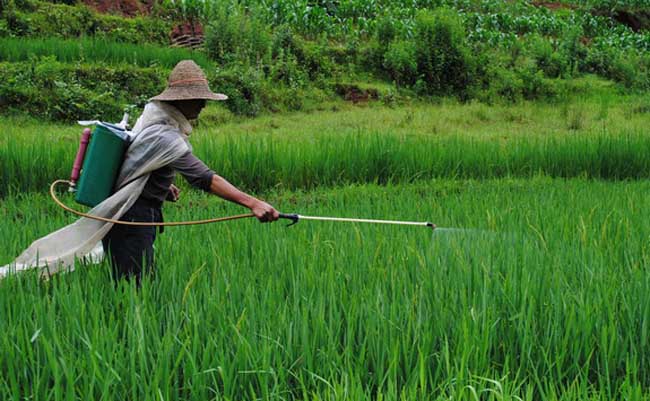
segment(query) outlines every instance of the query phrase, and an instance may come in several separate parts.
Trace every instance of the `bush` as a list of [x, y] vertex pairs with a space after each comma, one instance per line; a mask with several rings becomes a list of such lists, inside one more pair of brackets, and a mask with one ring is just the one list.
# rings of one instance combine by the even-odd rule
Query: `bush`
[[140, 17], [134, 18], [125, 18], [95, 13], [83, 5], [73, 6], [61, 4], [38, 2], [34, 11], [26, 12], [11, 8], [6, 10], [4, 18], [11, 33], [17, 36], [37, 36], [67, 38], [75, 38], [83, 36], [94, 36], [109, 40], [130, 43], [153, 43], [169, 45], [169, 33], [171, 26], [166, 20]]
[[261, 94], [263, 83], [263, 77], [259, 70], [246, 66], [236, 66], [219, 72], [209, 78], [215, 88], [229, 97], [224, 103], [227, 108], [232, 112], [237, 115], [256, 116], [262, 109]]
[[563, 36], [563, 38], [560, 44], [560, 50], [564, 53], [566, 57], [570, 75], [573, 76], [577, 73], [583, 70], [586, 57], [588, 53], [588, 49], [582, 41], [584, 36], [584, 29], [580, 26], [570, 28]]
[[335, 69], [335, 63], [329, 55], [327, 48], [329, 46], [314, 42], [310, 42], [300, 39], [298, 40], [301, 51], [295, 54], [298, 64], [302, 66], [302, 67], [309, 77], [310, 80], [315, 81], [323, 79], [331, 75]]
[[328, 63], [333, 64], [331, 69], [335, 69], [338, 66], [354, 65], [359, 63], [357, 58], [359, 54], [359, 41], [351, 40], [343, 44], [331, 44], [323, 48], [323, 55]]
[[491, 63], [488, 62], [484, 72], [487, 79], [484, 83], [484, 92], [479, 96], [484, 100], [491, 102], [497, 102], [504, 101], [510, 103], [517, 102], [523, 100], [551, 100], [557, 98], [560, 92], [555, 80], [549, 79], [545, 77], [544, 72], [537, 67], [535, 60], [531, 59], [521, 59], [516, 65], [504, 65], [503, 60], [499, 58], [499, 54], [495, 54]]
[[465, 43], [465, 35], [463, 27], [457, 14], [447, 9], [441, 9], [435, 12], [420, 12], [416, 18], [415, 29], [415, 39], [417, 66], [419, 81], [418, 89], [425, 95], [443, 95], [456, 94], [463, 98], [467, 97], [469, 88], [472, 83], [474, 67], [473, 62]]
[[[23, 76], [19, 82], [7, 81], [0, 85], [0, 103], [4, 103], [16, 110], [54, 120], [60, 120], [70, 122], [80, 119], [101, 119], [113, 121], [118, 121], [122, 108], [111, 92], [97, 93], [83, 87], [77, 82], [67, 82], [56, 80], [46, 80], [46, 85], [39, 88], [38, 84], [42, 83], [41, 78], [36, 78]], [[28, 84], [24, 83], [30, 78], [34, 80]], [[5, 69], [0, 74], [5, 73]]]
[[16, 35], [21, 36], [29, 34], [31, 32], [30, 30], [29, 19], [25, 17], [23, 13], [19, 11], [14, 7], [13, 3], [9, 3], [3, 14], [3, 19], [5, 23], [6, 28], [9, 32], [9, 35]]
[[393, 42], [389, 47], [384, 56], [384, 67], [394, 81], [397, 86], [409, 86], [415, 83], [415, 79], [417, 74], [416, 45], [411, 41], [402, 41]]
[[294, 54], [300, 54], [302, 50], [301, 44], [289, 25], [281, 25], [274, 30], [271, 49], [271, 54], [272, 58], [277, 58], [280, 52], [286, 52]]
[[361, 52], [362, 58], [361, 63], [365, 65], [367, 70], [375, 70], [379, 72], [386, 72], [384, 64], [385, 60], [385, 54], [388, 50], [389, 46], [398, 38], [398, 32], [393, 20], [387, 17], [383, 17], [378, 20], [373, 37], [369, 41], [367, 45], [362, 48]]
[[504, 100], [507, 102], [516, 102], [522, 100], [522, 89], [524, 84], [521, 78], [514, 70], [495, 65], [490, 65], [487, 69], [488, 80], [487, 78], [488, 87], [486, 91], [483, 95], [483, 100], [490, 102], [496, 102], [500, 100]]
[[588, 52], [585, 60], [584, 71], [604, 76], [608, 76], [611, 65], [611, 61], [619, 57], [621, 52], [611, 47], [599, 46], [591, 46]]
[[166, 84], [162, 78], [167, 73], [150, 68], [140, 68], [127, 66], [119, 67], [109, 67], [94, 65], [80, 65], [72, 66], [59, 63], [51, 56], [43, 59], [20, 63], [0, 63], [0, 103], [19, 111], [42, 116], [53, 120], [74, 121], [80, 119], [100, 119], [114, 121], [119, 119], [126, 104], [144, 104], [148, 98], [162, 90]]
[[0, 19], [0, 37], [5, 37], [10, 36], [11, 32], [9, 28], [6, 20]]
[[[331, 74], [333, 67], [329, 54], [319, 43], [306, 41], [295, 35], [288, 26], [280, 26], [271, 37], [267, 32], [260, 36], [256, 33], [259, 29], [247, 28], [250, 19], [228, 16], [224, 16], [223, 24], [219, 23], [219, 28], [210, 31], [208, 36], [207, 47], [210, 57], [224, 64], [227, 69], [231, 67], [236, 69], [244, 65], [251, 66], [255, 69], [263, 72], [266, 77], [293, 88], [301, 87], [310, 82], [318, 81]], [[248, 36], [256, 38], [256, 45], [251, 45]]]
[[284, 84], [279, 84], [275, 78], [266, 78], [261, 70], [246, 65], [236, 65], [223, 70], [208, 74], [209, 80], [215, 89], [225, 94], [230, 98], [222, 104], [233, 114], [243, 116], [256, 116], [263, 112], [275, 112], [303, 110], [305, 107], [320, 104], [329, 98], [327, 93], [323, 90], [308, 86], [295, 86]]
[[550, 100], [554, 99], [558, 96], [559, 92], [554, 80], [549, 79], [545, 77], [542, 71], [532, 67], [527, 68], [522, 68], [516, 71], [517, 74], [522, 84], [521, 87], [521, 92], [524, 99], [529, 100]]
[[304, 108], [306, 97], [306, 91], [301, 88], [295, 88], [273, 85], [273, 81], [267, 81], [263, 86], [263, 90], [261, 90], [261, 103], [264, 109], [272, 112], [293, 111], [298, 111]]
[[555, 78], [566, 77], [570, 76], [570, 64], [566, 55], [554, 49], [549, 40], [539, 36], [535, 36], [530, 42], [530, 53], [535, 61], [538, 68], [543, 71], [547, 77]]
[[280, 52], [278, 56], [270, 66], [268, 76], [273, 81], [282, 84], [291, 88], [296, 88], [304, 86], [308, 81], [308, 76], [298, 63], [296, 57], [291, 53]]
[[91, 28], [88, 34], [109, 41], [138, 44], [149, 43], [164, 45], [169, 45], [169, 34], [172, 24], [162, 19], [147, 18], [143, 17], [128, 18], [124, 18], [116, 16], [103, 15], [94, 20]]
[[205, 40], [205, 47], [209, 57], [218, 62], [227, 64], [237, 62], [255, 65], [261, 65], [267, 60], [272, 42], [269, 28], [264, 23], [240, 10], [228, 10], [225, 6], [216, 10], [206, 29]]
[[645, 90], [650, 89], [650, 58], [646, 55], [621, 55], [611, 60], [607, 77], [622, 84], [627, 88], [632, 89]]
[[622, 84], [626, 87], [632, 89], [650, 89], [650, 58], [646, 55], [625, 54], [623, 51], [604, 46], [593, 46], [589, 51], [585, 61], [585, 71], [597, 74]]
[[[283, 63], [292, 63], [294, 59], [298, 69], [302, 70], [301, 73], [306, 73], [311, 80], [317, 80], [330, 74], [334, 68], [332, 61], [327, 50], [327, 46], [323, 46], [316, 42], [309, 42], [294, 34], [290, 27], [286, 26], [281, 26], [275, 32], [273, 36], [273, 43], [271, 49], [272, 64]], [[273, 69], [274, 65], [266, 67]]]
[[[276, 111], [302, 109], [305, 99], [318, 90], [307, 90], [308, 86], [317, 87], [324, 82], [326, 77], [331, 77], [334, 67], [327, 44], [307, 41], [295, 35], [291, 28], [285, 25], [278, 27], [271, 36], [266, 30], [262, 35], [263, 40], [259, 40], [258, 29], [248, 25], [252, 19], [223, 13], [211, 26], [206, 44], [210, 57], [223, 63], [225, 67], [213, 77], [226, 89], [230, 98], [224, 105], [235, 114], [253, 116], [264, 110]], [[249, 36], [257, 38], [258, 47], [250, 45]], [[285, 98], [278, 97], [281, 93]]]
[[392, 19], [384, 16], [377, 21], [375, 36], [378, 44], [382, 50], [386, 51], [390, 45], [398, 36], [398, 32]]
[[28, 12], [32, 12], [36, 10], [37, 8], [37, 1], [31, 0], [5, 0], [5, 3], [10, 7], [14, 7], [20, 10], [22, 10]]

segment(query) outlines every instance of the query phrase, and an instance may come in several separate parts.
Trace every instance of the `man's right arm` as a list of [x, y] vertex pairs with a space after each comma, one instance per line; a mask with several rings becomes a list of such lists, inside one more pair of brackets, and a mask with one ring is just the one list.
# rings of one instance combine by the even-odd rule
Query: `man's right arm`
[[210, 186], [210, 192], [222, 198], [243, 206], [249, 208], [254, 215], [262, 222], [268, 222], [277, 220], [279, 217], [279, 212], [269, 204], [245, 193], [241, 191], [222, 177], [214, 173]]
[[204, 163], [190, 152], [189, 152], [169, 165], [182, 174], [192, 186], [208, 191], [227, 200], [249, 208], [254, 215], [262, 222], [274, 221], [279, 218], [279, 213], [269, 204], [247, 194], [241, 191], [231, 184], [226, 180], [215, 173]]

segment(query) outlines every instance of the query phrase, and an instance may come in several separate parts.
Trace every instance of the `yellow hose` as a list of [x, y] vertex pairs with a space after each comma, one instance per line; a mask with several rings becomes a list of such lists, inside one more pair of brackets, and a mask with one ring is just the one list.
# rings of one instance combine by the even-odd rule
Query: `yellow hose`
[[254, 214], [243, 214], [218, 218], [192, 221], [172, 222], [132, 222], [116, 220], [106, 218], [92, 215], [75, 210], [62, 203], [57, 197], [55, 193], [55, 187], [59, 184], [65, 183], [72, 186], [72, 182], [65, 180], [55, 180], [50, 187], [50, 195], [57, 205], [67, 211], [77, 215], [95, 220], [116, 224], [135, 226], [171, 226], [194, 225], [213, 223], [255, 217]]

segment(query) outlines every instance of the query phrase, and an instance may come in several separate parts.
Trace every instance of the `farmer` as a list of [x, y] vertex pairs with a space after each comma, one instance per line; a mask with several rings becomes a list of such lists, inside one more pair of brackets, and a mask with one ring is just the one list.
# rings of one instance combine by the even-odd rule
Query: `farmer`
[[[171, 162], [151, 172], [142, 192], [134, 204], [119, 220], [125, 221], [154, 222], [163, 222], [161, 207], [164, 200], [177, 201], [179, 197], [179, 190], [173, 183], [177, 171], [194, 187], [209, 192], [227, 200], [246, 207], [262, 222], [276, 221], [280, 214], [269, 204], [243, 192], [218, 175], [194, 155], [190, 149]], [[177, 136], [179, 132], [185, 135], [190, 135], [192, 128], [189, 121], [197, 118], [208, 100], [226, 100], [228, 96], [211, 92], [204, 74], [200, 67], [190, 60], [185, 60], [178, 63], [170, 74], [167, 88], [160, 94], [152, 98], [133, 128], [135, 134], [151, 129], [166, 131], [161, 133]], [[134, 277], [139, 284], [143, 273], [153, 270], [154, 264], [153, 245], [156, 238], [156, 227], [115, 225], [102, 240], [104, 251], [109, 255], [115, 279]], [[129, 160], [128, 150], [125, 160]]]

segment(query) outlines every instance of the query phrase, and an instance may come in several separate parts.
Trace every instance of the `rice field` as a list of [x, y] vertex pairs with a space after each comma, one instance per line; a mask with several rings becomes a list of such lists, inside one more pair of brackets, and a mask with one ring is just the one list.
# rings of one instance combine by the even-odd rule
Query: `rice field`
[[[196, 153], [234, 183], [250, 189], [285, 213], [435, 222], [439, 229], [303, 221], [289, 228], [283, 222], [261, 225], [254, 220], [166, 229], [156, 241], [157, 272], [138, 289], [128, 282], [112, 283], [107, 264], [81, 264], [75, 271], [43, 281], [33, 272], [0, 280], [0, 400], [543, 400], [642, 400], [650, 398], [650, 276], [647, 271], [650, 255], [648, 141], [642, 127], [647, 121], [638, 103], [611, 105], [608, 118], [600, 118], [601, 102], [582, 106], [581, 129], [571, 130], [564, 113], [551, 106], [524, 104], [509, 108], [449, 104], [432, 107], [346, 109], [242, 121], [226, 119], [217, 126], [207, 126], [221, 111], [209, 110], [193, 141]], [[67, 176], [79, 128], [7, 119], [0, 140], [1, 186], [0, 219], [0, 265], [7, 263], [36, 238], [74, 220], [50, 201], [44, 187], [51, 179]], [[166, 221], [198, 219], [242, 213], [241, 207], [185, 188], [179, 202], [165, 206]], [[504, 120], [504, 113], [525, 117]]]
[[[650, 284], [646, 268], [650, 258], [647, 198], [648, 182], [600, 182], [539, 177], [531, 180], [437, 180], [408, 185], [366, 185], [302, 192], [269, 193], [267, 198], [284, 211], [307, 214], [431, 220], [448, 230], [305, 222], [289, 228], [248, 221], [166, 230], [157, 241], [158, 272], [154, 280], [146, 280], [139, 291], [123, 282], [113, 286], [106, 265], [89, 265], [44, 282], [32, 274], [8, 279], [0, 284], [0, 369], [0, 399], [21, 399], [30, 393], [33, 399], [173, 399], [196, 400], [221, 399], [410, 399], [527, 400], [644, 399], [648, 396]], [[0, 231], [5, 244], [0, 253], [0, 262], [7, 262], [32, 239], [72, 220], [41, 194], [4, 198]], [[204, 195], [186, 194], [184, 203], [165, 208], [167, 220], [203, 218], [239, 212], [238, 208]]]
[[0, 37], [0, 61], [13, 62], [27, 61], [49, 56], [62, 63], [92, 62], [112, 65], [129, 64], [143, 67], [160, 66], [171, 69], [180, 61], [184, 59], [192, 59], [203, 68], [210, 68], [211, 64], [207, 57], [200, 52], [179, 48], [168, 48], [159, 46], [142, 44], [138, 45], [90, 38], [78, 38], [74, 40], [70, 40], [55, 38], [30, 38]]
[[[481, 104], [412, 105], [400, 108], [381, 106], [356, 107], [334, 104], [332, 109], [240, 121], [219, 108], [207, 109], [191, 139], [196, 154], [219, 173], [245, 189], [260, 192], [272, 189], [301, 189], [357, 183], [415, 182], [422, 179], [443, 178], [475, 178], [530, 177], [541, 174], [557, 177], [585, 177], [605, 179], [630, 179], [647, 178], [650, 174], [650, 138], [646, 132], [649, 106], [645, 96], [620, 97], [604, 94], [600, 98], [559, 104], [524, 103], [516, 106], [488, 106]], [[44, 191], [54, 179], [68, 177], [81, 130], [76, 126], [9, 119], [0, 127], [0, 196], [12, 193]]]

